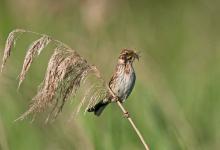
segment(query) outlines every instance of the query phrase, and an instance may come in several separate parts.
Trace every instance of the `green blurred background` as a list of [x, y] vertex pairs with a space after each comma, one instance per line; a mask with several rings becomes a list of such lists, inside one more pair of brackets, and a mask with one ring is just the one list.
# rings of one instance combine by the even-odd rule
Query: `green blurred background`
[[[106, 81], [110, 78], [121, 48], [131, 48], [141, 51], [141, 60], [135, 63], [137, 78], [136, 85], [131, 95], [125, 104], [143, 135], [152, 150], [220, 150], [220, 35], [220, 1], [216, 0], [209, 1], [205, 0], [182, 0], [178, 1], [172, 0], [147, 0], [143, 1], [125, 0], [61, 0], [0, 0], [0, 54], [2, 58], [5, 41], [9, 32], [16, 28], [22, 28], [50, 35], [66, 43], [87, 59], [91, 63], [96, 65], [101, 71]], [[31, 124], [29, 119], [22, 122], [14, 123], [13, 120], [26, 110], [31, 99], [37, 93], [37, 87], [42, 81], [48, 60], [52, 50], [48, 48], [36, 59], [19, 91], [17, 91], [17, 77], [21, 68], [27, 46], [37, 37], [32, 35], [24, 35], [18, 40], [4, 71], [0, 76], [0, 150], [70, 150], [74, 149], [81, 150], [129, 150], [135, 150], [144, 149], [127, 120], [122, 118], [122, 113], [114, 103], [106, 109], [102, 116], [98, 118], [90, 114], [83, 115], [83, 111], [74, 119], [70, 120], [76, 98], [64, 106], [64, 111], [54, 122], [46, 125], [44, 123], [44, 114], [39, 115], [37, 120]]]

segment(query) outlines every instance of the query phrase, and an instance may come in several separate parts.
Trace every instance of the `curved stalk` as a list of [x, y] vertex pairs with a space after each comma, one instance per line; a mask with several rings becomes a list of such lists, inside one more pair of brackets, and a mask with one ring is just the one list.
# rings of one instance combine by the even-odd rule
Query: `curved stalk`
[[107, 87], [109, 90], [110, 94], [112, 94], [114, 98], [115, 98], [118, 105], [122, 111], [124, 115], [128, 120], [131, 125], [135, 131], [137, 135], [141, 141], [146, 150], [150, 150], [149, 146], [147, 144], [144, 139], [142, 135], [136, 126], [134, 122], [130, 116], [129, 113], [124, 107], [120, 101], [114, 93], [110, 88], [108, 85]]

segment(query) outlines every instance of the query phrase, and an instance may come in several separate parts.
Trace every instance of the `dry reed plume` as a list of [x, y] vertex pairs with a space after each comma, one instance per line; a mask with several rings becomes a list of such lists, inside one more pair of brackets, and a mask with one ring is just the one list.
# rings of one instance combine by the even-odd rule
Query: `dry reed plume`
[[[50, 59], [48, 65], [43, 82], [41, 84], [39, 89], [37, 93], [33, 98], [28, 110], [24, 113], [18, 118], [15, 120], [22, 120], [30, 114], [33, 114], [34, 117], [36, 113], [41, 112], [47, 110], [51, 110], [47, 119], [47, 122], [50, 117], [55, 118], [61, 111], [65, 103], [70, 97], [75, 95], [81, 84], [83, 80], [87, 77], [90, 72], [100, 79], [100, 81], [104, 83], [100, 76], [98, 69], [93, 65], [91, 65], [82, 57], [75, 51], [65, 44], [46, 35], [41, 34], [21, 29], [16, 29], [10, 33], [7, 39], [4, 51], [3, 62], [1, 68], [1, 72], [3, 69], [8, 57], [9, 57], [16, 40], [19, 35], [23, 33], [31, 33], [40, 36], [40, 38], [33, 42], [29, 47], [27, 51], [19, 78], [19, 82], [18, 86], [19, 88], [26, 75], [35, 57], [41, 53], [41, 52], [49, 43], [54, 42], [56, 46], [55, 50]], [[93, 93], [88, 91], [78, 107], [77, 112], [83, 104], [91, 105], [92, 101], [98, 101], [99, 96], [106, 93], [105, 87], [103, 85], [102, 88], [93, 87]]]

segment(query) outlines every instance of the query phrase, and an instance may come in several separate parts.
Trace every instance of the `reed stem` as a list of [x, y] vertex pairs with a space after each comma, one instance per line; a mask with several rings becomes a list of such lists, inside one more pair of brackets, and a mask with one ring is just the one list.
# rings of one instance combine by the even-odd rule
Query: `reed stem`
[[125, 116], [128, 120], [131, 125], [135, 131], [137, 135], [141, 141], [146, 150], [150, 150], [149, 146], [147, 144], [144, 139], [142, 135], [136, 126], [134, 122], [130, 116], [128, 111], [126, 110], [122, 104], [118, 98], [117, 100], [117, 97], [114, 93], [110, 88], [108, 85], [107, 87], [109, 90], [110, 94], [112, 94], [114, 98], [115, 98], [118, 105], [122, 111]]

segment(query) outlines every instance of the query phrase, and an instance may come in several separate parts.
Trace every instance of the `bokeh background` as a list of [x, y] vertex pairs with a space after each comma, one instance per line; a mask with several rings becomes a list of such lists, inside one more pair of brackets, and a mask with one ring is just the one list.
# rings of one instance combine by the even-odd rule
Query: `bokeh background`
[[[0, 54], [2, 58], [5, 41], [9, 32], [16, 28], [22, 28], [50, 35], [66, 43], [87, 59], [91, 63], [96, 65], [101, 71], [106, 81], [110, 78], [121, 48], [129, 48], [141, 51], [141, 60], [135, 63], [137, 78], [136, 85], [131, 95], [125, 104], [143, 135], [152, 150], [218, 150], [220, 146], [220, 30], [220, 1], [216, 0], [209, 1], [205, 0], [141, 0], [80, 0], [0, 0]], [[6, 65], [4, 72], [0, 74], [0, 150], [7, 150], [110, 150], [136, 150], [143, 149], [142, 145], [127, 120], [122, 118], [121, 110], [114, 104], [108, 107], [101, 117], [97, 118], [91, 114], [81, 112], [76, 118], [70, 120], [74, 107], [74, 102], [78, 101], [77, 97], [65, 105], [63, 113], [52, 123], [44, 125], [44, 114], [39, 115], [34, 122], [30, 124], [30, 119], [18, 123], [13, 122], [20, 114], [26, 110], [31, 99], [37, 93], [37, 87], [42, 81], [48, 60], [52, 50], [48, 48], [36, 59], [19, 91], [17, 91], [17, 77], [21, 68], [27, 47], [37, 36], [26, 34], [19, 39]]]

